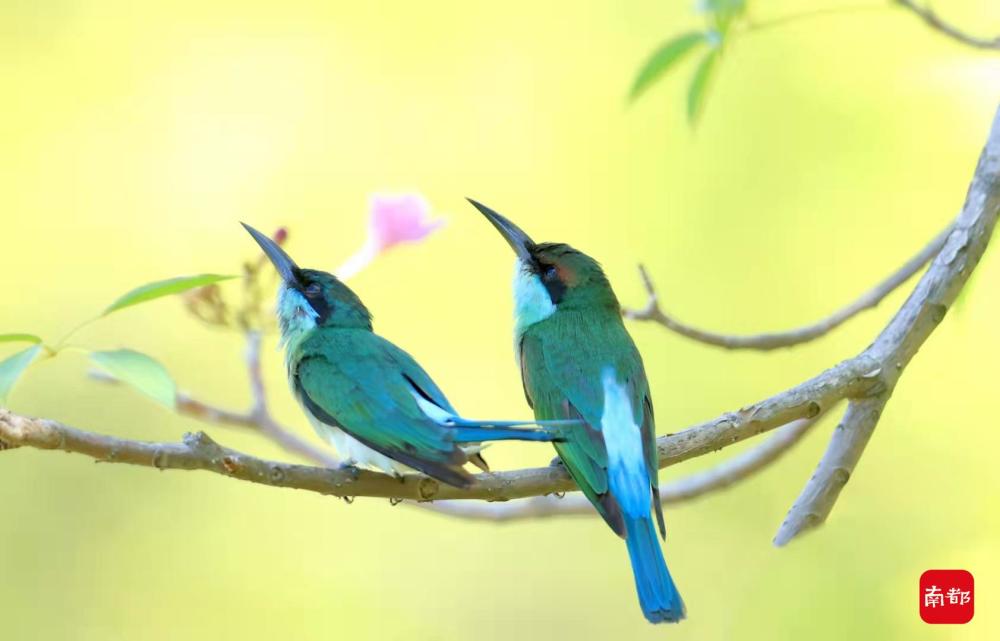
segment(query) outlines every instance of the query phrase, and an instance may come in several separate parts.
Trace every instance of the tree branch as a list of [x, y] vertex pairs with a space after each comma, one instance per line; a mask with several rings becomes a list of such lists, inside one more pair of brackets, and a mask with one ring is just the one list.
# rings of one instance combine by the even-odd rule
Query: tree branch
[[[0, 441], [13, 445], [80, 453], [105, 462], [124, 463], [165, 469], [204, 470], [255, 483], [301, 489], [343, 497], [368, 496], [422, 501], [440, 499], [477, 499], [500, 501], [574, 490], [576, 486], [561, 466], [478, 474], [471, 487], [464, 489], [449, 486], [419, 475], [408, 475], [400, 479], [378, 473], [352, 469], [332, 469], [268, 461], [220, 446], [203, 433], [186, 436], [183, 443], [162, 443], [128, 440], [80, 430], [55, 421], [28, 418], [0, 409]], [[657, 441], [661, 468], [723, 448], [798, 419], [815, 417], [844, 396], [863, 393], [878, 381], [864, 374], [871, 371], [875, 363], [858, 356], [832, 368], [812, 379], [763, 401], [677, 433], [659, 437]]]
[[998, 110], [963, 207], [945, 244], [900, 310], [865, 352], [882, 364], [879, 373], [884, 388], [868, 396], [853, 396], [840, 427], [836, 430], [815, 474], [806, 485], [775, 538], [775, 544], [781, 546], [802, 532], [817, 526], [825, 520], [856, 465], [901, 374], [923, 343], [939, 324], [980, 260], [991, 238], [1000, 210], [1000, 112]]
[[[256, 430], [274, 441], [287, 451], [320, 465], [335, 468], [341, 464], [341, 460], [331, 452], [325, 450], [298, 436], [290, 429], [277, 422], [270, 413], [261, 371], [261, 335], [259, 331], [249, 329], [246, 333], [245, 359], [251, 395], [251, 408], [244, 412], [233, 411], [197, 399], [185, 392], [178, 392], [175, 399], [175, 409], [177, 413], [209, 423]], [[87, 372], [95, 380], [112, 384], [121, 383], [116, 377], [99, 370]]]
[[289, 429], [278, 423], [271, 415], [262, 376], [260, 355], [261, 343], [261, 335], [259, 331], [249, 331], [246, 335], [246, 348], [245, 357], [251, 389], [252, 405], [249, 416], [256, 427], [287, 450], [326, 467], [339, 467], [342, 461], [330, 452], [320, 448], [301, 438]]
[[625, 315], [628, 319], [655, 322], [674, 332], [702, 343], [729, 349], [752, 349], [766, 351], [801, 344], [821, 337], [863, 311], [875, 307], [887, 296], [914, 275], [936, 255], [944, 244], [951, 230], [950, 224], [916, 254], [889, 276], [848, 305], [812, 324], [781, 332], [741, 336], [721, 334], [707, 331], [685, 324], [664, 312], [660, 307], [657, 293], [650, 277], [643, 265], [638, 268], [648, 296], [646, 306], [639, 310], [626, 310]]
[[816, 527], [824, 522], [844, 486], [845, 486], [877, 424], [888, 397], [884, 395], [850, 402], [841, 423], [837, 427], [825, 453], [816, 470], [787, 516], [774, 539], [774, 545], [782, 546], [804, 531]]
[[[781, 427], [767, 440], [711, 468], [662, 485], [659, 492], [660, 502], [666, 505], [685, 502], [728, 487], [751, 476], [779, 459], [808, 433], [820, 417], [802, 419]], [[564, 497], [558, 494], [533, 497], [504, 503], [495, 503], [460, 501], [439, 501], [431, 504], [435, 511], [451, 516], [480, 520], [499, 522], [573, 515], [590, 516], [597, 514], [591, 504], [582, 494], [575, 493]]]
[[[251, 330], [247, 335], [245, 358], [252, 397], [252, 408], [246, 412], [235, 412], [196, 399], [182, 391], [176, 397], [176, 412], [208, 423], [244, 427], [260, 431], [290, 452], [301, 455], [312, 462], [328, 468], [339, 468], [341, 463], [338, 458], [302, 440], [271, 417], [266, 400], [266, 391], [261, 372], [260, 359], [261, 335]], [[754, 473], [776, 460], [802, 437], [818, 421], [819, 416], [794, 422], [781, 428], [772, 439], [713, 468], [675, 481], [661, 488], [661, 501], [675, 503], [695, 498], [703, 494], [726, 487]], [[592, 514], [589, 504], [582, 496], [577, 495], [565, 500], [555, 500], [554, 494], [501, 504], [497, 503], [485, 504], [466, 501], [405, 502], [411, 505], [453, 516], [506, 521], [544, 515], [553, 516], [564, 514]], [[88, 373], [95, 380], [118, 385], [119, 379], [100, 370], [94, 370]], [[16, 447], [0, 441], [0, 450]]]
[[[790, 512], [776, 542], [782, 543], [825, 519], [876, 426], [878, 417], [901, 375], [921, 345], [935, 329], [977, 265], [990, 239], [1000, 211], [1000, 114], [999, 110], [975, 173], [963, 210], [952, 226], [944, 244], [901, 308], [872, 344], [861, 353], [784, 392], [702, 424], [657, 439], [661, 468], [714, 451], [792, 422], [813, 419], [844, 398], [850, 400], [845, 418], [832, 440], [818, 470]], [[399, 478], [351, 468], [335, 469], [281, 463], [257, 458], [220, 446], [203, 433], [187, 435], [182, 443], [156, 443], [128, 440], [79, 430], [54, 421], [28, 418], [0, 409], [0, 444], [76, 452], [104, 461], [168, 469], [204, 470], [233, 478], [272, 486], [294, 488], [343, 497], [368, 496], [419, 501], [455, 499], [498, 501], [546, 495], [574, 489], [573, 482], [561, 466], [479, 474], [468, 489], [453, 488], [417, 474]], [[698, 490], [737, 476], [723, 470], [720, 481], [688, 481]], [[753, 467], [738, 458], [730, 465], [745, 469]], [[254, 355], [253, 344], [247, 353]]]
[[928, 26], [961, 43], [977, 48], [988, 49], [1000, 49], [1000, 36], [991, 38], [974, 36], [943, 20], [928, 6], [922, 6], [914, 0], [894, 0], [898, 5], [911, 11], [921, 18]]

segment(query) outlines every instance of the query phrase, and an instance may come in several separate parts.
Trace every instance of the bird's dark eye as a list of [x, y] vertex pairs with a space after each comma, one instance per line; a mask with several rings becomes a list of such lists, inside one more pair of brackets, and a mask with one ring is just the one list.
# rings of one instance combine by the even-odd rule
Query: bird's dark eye
[[304, 293], [310, 298], [319, 296], [321, 292], [321, 286], [317, 283], [311, 283], [305, 288]]
[[549, 266], [543, 270], [543, 279], [548, 280], [552, 280], [556, 278], [557, 274], [556, 268], [553, 266]]

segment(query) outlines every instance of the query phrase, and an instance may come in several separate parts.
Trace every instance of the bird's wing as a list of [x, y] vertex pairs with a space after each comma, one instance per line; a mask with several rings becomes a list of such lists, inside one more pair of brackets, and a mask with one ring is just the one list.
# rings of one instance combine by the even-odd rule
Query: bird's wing
[[402, 373], [417, 393], [426, 400], [449, 414], [456, 415], [455, 410], [442, 391], [421, 366], [408, 353], [389, 341], [373, 334], [372, 336], [384, 345], [387, 353], [397, 365]]
[[[643, 371], [642, 380], [644, 391], [642, 398], [643, 413], [642, 417], [641, 430], [643, 441], [643, 448], [647, 472], [652, 490], [652, 498], [661, 537], [665, 539], [665, 525], [659, 493], [658, 473], [659, 467], [658, 448], [656, 438], [655, 420], [652, 403], [648, 388], [648, 382]], [[637, 398], [639, 390], [635, 390], [632, 397]]]
[[626, 389], [636, 424], [641, 428], [644, 460], [652, 491], [656, 488], [658, 462], [655, 441], [655, 429], [647, 382], [640, 355], [620, 321], [596, 322], [586, 316], [562, 313], [527, 329], [521, 341], [521, 368], [525, 390], [538, 418], [584, 418], [588, 427], [570, 430], [564, 442], [554, 444], [574, 479], [614, 531], [623, 537], [625, 533], [620, 504], [609, 492], [608, 455], [601, 429], [605, 392], [601, 377], [609, 366]]
[[[452, 413], [451, 407], [440, 390], [410, 356], [384, 339], [369, 332], [337, 330], [306, 342], [294, 372], [293, 383], [305, 406], [321, 421], [340, 428], [367, 446], [391, 458], [450, 484], [468, 485], [469, 475], [457, 468], [466, 461], [466, 456], [453, 442], [448, 431], [427, 414], [426, 407], [437, 407], [444, 413]], [[418, 398], [425, 400], [423, 408]]]

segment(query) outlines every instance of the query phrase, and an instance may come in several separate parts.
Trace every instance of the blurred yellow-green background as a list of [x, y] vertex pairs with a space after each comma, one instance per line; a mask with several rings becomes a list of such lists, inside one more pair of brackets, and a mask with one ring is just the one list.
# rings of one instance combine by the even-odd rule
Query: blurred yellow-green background
[[[882, 6], [746, 34], [726, 51], [699, 127], [687, 127], [683, 106], [690, 61], [628, 109], [625, 99], [633, 74], [658, 42], [700, 22], [688, 2], [195, 2], [143, 3], [5, 0], [0, 6], [0, 331], [31, 331], [53, 339], [135, 285], [179, 274], [235, 271], [256, 249], [236, 221], [291, 229], [290, 252], [304, 265], [332, 269], [363, 240], [369, 193], [419, 190], [449, 223], [425, 243], [388, 253], [351, 283], [376, 314], [376, 330], [412, 351], [467, 415], [528, 415], [510, 350], [509, 249], [462, 198], [473, 195], [507, 214], [538, 239], [568, 241], [601, 259], [624, 303], [643, 303], [635, 264], [647, 263], [670, 310], [701, 327], [738, 333], [780, 329], [816, 319], [859, 294], [923, 245], [958, 211], [1000, 93], [1000, 55], [976, 52], [929, 31], [912, 15]], [[988, 253], [963, 306], [951, 313], [907, 370], [863, 459], [827, 525], [779, 551], [770, 539], [816, 463], [836, 418], [830, 417], [784, 460], [738, 487], [668, 510], [667, 557], [689, 607], [689, 620], [670, 628], [648, 626], [639, 613], [623, 546], [596, 517], [496, 525], [456, 520], [379, 500], [341, 501], [303, 492], [266, 488], [209, 475], [95, 464], [84, 457], [25, 450], [0, 453], [0, 637], [7, 639], [818, 639], [1000, 639], [996, 605], [1000, 577], [996, 399], [1000, 258]], [[662, 434], [772, 394], [863, 348], [906, 294], [902, 292], [816, 344], [768, 354], [722, 352], [648, 326], [630, 325], [647, 363]], [[133, 393], [87, 380], [85, 358], [69, 353], [31, 368], [10, 400], [13, 410], [133, 438], [171, 440], [203, 427], [227, 445], [270, 457], [287, 456], [259, 437], [174, 416]], [[248, 402], [238, 334], [205, 328], [170, 298], [120, 313], [82, 331], [75, 342], [94, 348], [132, 347], [161, 359], [184, 389], [236, 409]], [[969, 568], [977, 580], [977, 613], [967, 626], [927, 626], [917, 615], [917, 579], [925, 568]], [[269, 394], [280, 418], [313, 437], [291, 400], [272, 336], [264, 349]], [[984, 35], [1000, 32], [1000, 6], [988, 0], [940, 3], [950, 19]], [[548, 463], [549, 448], [504, 444], [489, 450], [495, 469]], [[757, 0], [750, 9], [761, 20], [841, 3]], [[725, 459], [735, 448], [664, 471], [669, 480]]]

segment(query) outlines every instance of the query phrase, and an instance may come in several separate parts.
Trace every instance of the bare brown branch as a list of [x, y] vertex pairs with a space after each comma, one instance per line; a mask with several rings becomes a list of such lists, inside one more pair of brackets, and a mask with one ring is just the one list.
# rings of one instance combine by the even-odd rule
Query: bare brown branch
[[[755, 474], [780, 458], [807, 434], [821, 417], [810, 419], [801, 419], [777, 429], [773, 435], [763, 442], [709, 469], [663, 484], [659, 493], [661, 503], [668, 505], [695, 499], [710, 493], [726, 488]], [[592, 516], [596, 514], [594, 508], [582, 494], [575, 493], [567, 496], [553, 495], [539, 496], [502, 503], [459, 501], [440, 501], [429, 504], [436, 511], [450, 516], [499, 522], [573, 515]]]
[[[474, 484], [468, 489], [455, 488], [419, 475], [409, 475], [399, 479], [379, 473], [349, 469], [332, 469], [268, 461], [220, 446], [203, 433], [186, 436], [183, 443], [162, 443], [128, 440], [77, 429], [55, 421], [28, 418], [0, 409], [0, 443], [44, 449], [56, 449], [83, 454], [104, 462], [123, 463], [169, 469], [204, 470], [255, 483], [301, 489], [343, 497], [367, 496], [421, 501], [441, 499], [479, 499], [501, 501], [574, 490], [575, 486], [561, 465], [476, 475]], [[799, 419], [812, 418], [847, 394], [862, 393], [876, 382], [865, 378], [864, 373], [873, 365], [861, 359], [852, 359], [798, 386], [755, 404], [677, 433], [658, 437], [661, 468], [714, 451]]]
[[[185, 392], [177, 392], [174, 409], [180, 414], [213, 424], [246, 428], [257, 431], [274, 441], [287, 451], [319, 465], [334, 468], [341, 464], [340, 459], [332, 453], [300, 437], [274, 419], [270, 412], [261, 371], [261, 336], [258, 331], [250, 330], [246, 333], [245, 359], [251, 395], [251, 408], [247, 411], [234, 411], [200, 400]], [[117, 378], [99, 370], [89, 372], [90, 378], [115, 385], [120, 382]]]
[[289, 429], [279, 423], [271, 416], [261, 370], [261, 334], [257, 331], [248, 331], [245, 357], [253, 402], [248, 416], [252, 421], [253, 425], [288, 451], [299, 455], [310, 461], [329, 467], [338, 467], [341, 463], [340, 459], [327, 450], [320, 448], [301, 438]]
[[640, 265], [639, 271], [648, 296], [646, 306], [639, 310], [626, 310], [625, 316], [633, 320], [656, 322], [674, 332], [702, 343], [729, 349], [751, 349], [765, 351], [802, 344], [823, 336], [863, 311], [876, 307], [881, 301], [915, 274], [936, 255], [944, 244], [951, 230], [950, 224], [916, 254], [889, 276], [848, 305], [814, 323], [786, 331], [742, 336], [722, 334], [703, 330], [679, 321], [662, 310], [655, 287], [646, 269]]
[[787, 516], [774, 540], [775, 545], [782, 546], [799, 534], [823, 523], [850, 477], [861, 455], [877, 424], [888, 397], [883, 395], [850, 402], [841, 423], [837, 427], [825, 453], [816, 470]]
[[865, 352], [880, 364], [879, 370], [872, 373], [882, 380], [882, 389], [875, 388], [869, 395], [855, 395], [818, 468], [789, 512], [775, 539], [775, 545], [783, 545], [802, 532], [818, 525], [825, 520], [854, 469], [876, 426], [881, 413], [899, 378], [919, 348], [940, 323], [979, 262], [990, 240], [1000, 212], [1000, 111], [998, 111], [977, 167], [963, 207], [945, 244], [900, 310]]
[[[260, 364], [261, 338], [259, 332], [247, 332], [245, 359], [252, 398], [252, 408], [246, 412], [235, 412], [198, 400], [183, 392], [178, 393], [176, 407], [179, 413], [210, 423], [243, 427], [260, 431], [288, 451], [302, 456], [314, 463], [330, 468], [340, 468], [340, 459], [304, 441], [276, 422], [270, 415]], [[728, 486], [768, 465], [799, 440], [817, 420], [817, 418], [798, 420], [780, 429], [772, 439], [711, 469], [671, 483], [660, 489], [663, 502], [674, 503], [695, 498], [705, 493]], [[450, 515], [502, 521], [539, 516], [545, 511], [554, 516], [560, 514], [594, 514], [582, 496], [574, 496], [564, 501], [549, 495], [502, 503], [485, 504], [467, 501], [407, 502], [407, 504]], [[119, 380], [99, 369], [89, 373], [93, 379], [118, 385]], [[0, 440], [0, 450], [5, 444]]]

